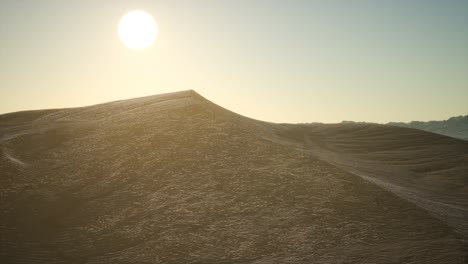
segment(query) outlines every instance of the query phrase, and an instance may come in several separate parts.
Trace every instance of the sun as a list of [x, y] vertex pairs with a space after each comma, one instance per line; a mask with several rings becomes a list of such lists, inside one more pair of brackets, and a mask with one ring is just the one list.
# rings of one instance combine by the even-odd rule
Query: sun
[[151, 15], [146, 12], [138, 10], [134, 10], [129, 12], [123, 16], [120, 20], [118, 28], [118, 33], [121, 40], [129, 49], [141, 50], [150, 47], [156, 39], [158, 32], [158, 28], [156, 22]]

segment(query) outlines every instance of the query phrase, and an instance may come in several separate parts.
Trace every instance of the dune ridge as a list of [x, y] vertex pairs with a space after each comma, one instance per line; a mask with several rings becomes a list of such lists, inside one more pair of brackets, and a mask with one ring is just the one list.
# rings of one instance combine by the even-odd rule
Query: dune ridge
[[[77, 108], [19, 112], [0, 116], [0, 170], [1, 174], [0, 205], [0, 263], [309, 263], [464, 263], [466, 259], [466, 197], [468, 142], [406, 128], [362, 124], [310, 125], [277, 124], [260, 121], [241, 116], [214, 104], [192, 90]], [[18, 161], [28, 165], [19, 167]]]

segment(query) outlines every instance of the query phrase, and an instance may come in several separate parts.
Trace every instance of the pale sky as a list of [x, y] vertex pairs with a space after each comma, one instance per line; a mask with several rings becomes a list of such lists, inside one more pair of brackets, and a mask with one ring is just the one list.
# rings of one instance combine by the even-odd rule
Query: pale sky
[[[455, 116], [468, 114], [468, 0], [407, 0], [277, 1], [168, 0], [164, 1], [112, 0], [105, 1], [87, 0], [74, 1], [58, 0], [0, 0], [0, 113], [24, 110], [81, 106], [135, 97], [192, 89], [217, 104], [248, 117], [275, 122], [337, 122], [348, 120], [385, 123], [389, 121], [440, 120]], [[136, 51], [126, 48], [119, 39], [117, 28], [120, 18], [128, 12], [135, 9], [143, 10], [152, 15], [159, 25], [159, 34], [155, 43], [146, 50]]]

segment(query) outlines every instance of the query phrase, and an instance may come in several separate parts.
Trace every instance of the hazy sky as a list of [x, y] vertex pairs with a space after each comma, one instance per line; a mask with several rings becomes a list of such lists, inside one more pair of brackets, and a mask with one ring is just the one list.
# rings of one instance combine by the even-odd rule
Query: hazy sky
[[[451, 116], [468, 114], [468, 0], [399, 0], [285, 1], [256, 1], [248, 0], [230, 1], [178, 0], [154, 1], [123, 0], [109, 1], [0, 0], [0, 113], [31, 109], [55, 108], [81, 106], [121, 99], [192, 89], [219, 105], [249, 117], [276, 122], [337, 122], [348, 120], [378, 122], [445, 119]], [[133, 9], [145, 10], [153, 16], [159, 25], [159, 36], [152, 47], [142, 51], [130, 51], [120, 41], [116, 30], [119, 20], [124, 14]]]

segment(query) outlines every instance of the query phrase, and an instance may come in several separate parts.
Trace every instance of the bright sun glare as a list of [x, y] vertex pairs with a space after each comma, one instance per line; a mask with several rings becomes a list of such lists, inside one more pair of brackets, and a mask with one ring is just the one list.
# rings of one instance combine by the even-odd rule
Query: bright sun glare
[[121, 18], [118, 28], [119, 37], [126, 47], [139, 50], [147, 48], [151, 46], [157, 36], [158, 30], [157, 25], [155, 21], [152, 16], [147, 13], [143, 11], [136, 10], [129, 12]]

